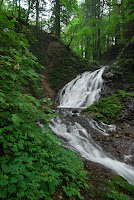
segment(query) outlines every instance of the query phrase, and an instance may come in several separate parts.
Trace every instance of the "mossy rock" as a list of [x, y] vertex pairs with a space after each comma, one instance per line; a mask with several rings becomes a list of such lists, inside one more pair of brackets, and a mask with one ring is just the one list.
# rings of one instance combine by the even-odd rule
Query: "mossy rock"
[[103, 98], [102, 98], [97, 102], [83, 110], [82, 112], [84, 112], [88, 113], [88, 114], [93, 116], [95, 119], [104, 121], [106, 123], [111, 124], [109, 123], [119, 122], [122, 114], [123, 104], [124, 99], [134, 98], [134, 94], [132, 93], [126, 93], [125, 91], [121, 90], [120, 89], [117, 93], [107, 97]]

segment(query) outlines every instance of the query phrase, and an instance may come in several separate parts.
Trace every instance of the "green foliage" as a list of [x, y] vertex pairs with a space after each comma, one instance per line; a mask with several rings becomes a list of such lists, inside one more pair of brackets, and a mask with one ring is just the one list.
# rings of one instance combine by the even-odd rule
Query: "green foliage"
[[[134, 6], [132, 0], [130, 1], [126, 0], [122, 1], [113, 0], [115, 1], [104, 1], [90, 0], [86, 0], [81, 4], [79, 9], [72, 19], [68, 26], [63, 29], [62, 40], [67, 44], [71, 43], [70, 47], [78, 54], [89, 59], [100, 59], [105, 53], [109, 53], [109, 58], [111, 61], [111, 53], [115, 58], [117, 55], [117, 48], [122, 48], [129, 40], [129, 43], [134, 34], [133, 33], [134, 13], [133, 15]], [[116, 52], [113, 52], [113, 48]]]
[[64, 26], [68, 25], [72, 15], [74, 15], [74, 14], [78, 8], [78, 4], [77, 0], [53, 0], [52, 2], [52, 6], [51, 11], [52, 9], [52, 14], [50, 20], [48, 22], [48, 26], [52, 34], [56, 37], [60, 38], [60, 33], [57, 36], [57, 31], [59, 32], [61, 32], [62, 26]]
[[128, 83], [132, 85], [133, 88], [134, 84], [134, 61], [133, 57], [134, 53], [134, 38], [132, 38], [130, 42], [125, 45], [125, 46], [122, 50], [117, 59], [117, 61], [115, 67], [117, 67], [113, 70], [115, 70], [115, 75], [118, 71], [119, 72], [123, 73], [123, 77], [125, 78]]
[[[29, 200], [46, 199], [51, 200], [53, 194], [59, 186], [65, 195], [66, 194], [70, 199], [74, 196], [81, 198], [80, 189], [85, 187], [86, 172], [83, 169], [83, 165], [81, 159], [68, 150], [63, 149], [61, 142], [54, 136], [49, 128], [48, 123], [52, 117], [56, 116], [47, 105], [51, 105], [50, 101], [46, 99], [37, 99], [36, 97], [29, 94], [25, 94], [25, 88], [30, 89], [32, 83], [34, 90], [40, 90], [39, 78], [39, 74], [34, 70], [40, 66], [36, 61], [36, 58], [29, 52], [28, 48], [29, 46], [27, 41], [23, 35], [15, 32], [14, 20], [8, 20], [7, 16], [11, 16], [0, 9], [0, 114], [0, 190], [0, 199], [10, 200], [29, 199]], [[43, 133], [42, 130], [36, 123], [41, 120], [44, 120], [45, 125]]]
[[19, 26], [19, 30], [21, 28], [21, 33], [24, 34], [27, 39], [28, 40], [30, 44], [35, 44], [37, 41], [37, 37], [34, 33], [33, 31], [33, 27], [32, 26], [28, 26], [22, 25], [20, 28], [20, 24]]
[[128, 183], [126, 180], [121, 177], [117, 176], [113, 176], [111, 180], [107, 180], [105, 184], [107, 184], [107, 190], [102, 192], [103, 193], [103, 197], [104, 199], [121, 200], [131, 200], [133, 196], [134, 192], [134, 186]]
[[106, 194], [105, 196], [107, 199], [118, 200], [130, 200], [132, 199], [128, 196], [120, 193], [114, 190], [110, 191], [112, 192]]
[[121, 97], [124, 98], [134, 98], [134, 93], [128, 93], [123, 90], [119, 90], [118, 92]]
[[95, 103], [92, 105], [83, 110], [83, 112], [95, 113], [94, 114], [95, 118], [102, 120], [107, 123], [110, 123], [112, 121], [118, 121], [121, 115], [122, 108], [123, 108], [122, 102], [124, 98], [134, 98], [134, 94], [132, 93], [126, 93], [125, 91], [121, 90], [119, 90], [117, 94], [112, 95], [105, 98], [102, 98], [98, 101], [100, 102]]

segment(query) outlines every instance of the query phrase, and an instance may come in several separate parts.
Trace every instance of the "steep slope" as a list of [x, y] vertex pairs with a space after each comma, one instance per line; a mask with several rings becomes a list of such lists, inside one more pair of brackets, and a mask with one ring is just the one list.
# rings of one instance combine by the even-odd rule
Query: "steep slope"
[[[76, 55], [69, 49], [67, 45], [63, 44], [61, 41], [47, 33], [38, 29], [34, 27], [28, 27], [28, 30], [33, 33], [34, 37], [34, 43], [32, 38], [31, 40], [31, 35], [28, 31], [24, 30], [27, 28], [23, 25], [22, 28], [21, 32], [23, 32], [26, 36], [30, 43], [31, 48], [30, 48], [34, 55], [38, 58], [38, 62], [43, 66], [42, 70], [42, 74], [44, 74], [46, 78], [46, 81], [54, 92], [58, 92], [65, 84], [71, 80], [77, 75], [87, 70], [91, 70], [95, 68], [99, 67], [97, 63], [95, 61], [93, 62], [88, 61], [83, 59]], [[54, 94], [53, 92], [51, 96], [53, 96]]]
[[[31, 41], [31, 50], [38, 58], [38, 62], [42, 64], [43, 66], [39, 71], [47, 77], [45, 78], [40, 78], [42, 82], [43, 96], [50, 97], [54, 99], [55, 95], [53, 91], [57, 92], [67, 82], [73, 78], [78, 74], [86, 70], [91, 70], [92, 68], [88, 61], [84, 61], [80, 58], [75, 55], [62, 43], [57, 39], [53, 37], [46, 33], [40, 31], [34, 28], [35, 38], [35, 42]], [[85, 169], [86, 169], [93, 173], [88, 175], [91, 190], [85, 191], [84, 189], [83, 193], [84, 199], [129, 199], [129, 197], [124, 195], [130, 195], [133, 199], [133, 193], [134, 189], [129, 186], [124, 180], [118, 177], [113, 177], [113, 174], [100, 165], [92, 164], [89, 162], [85, 161]], [[122, 73], [122, 69], [119, 71], [118, 65], [114, 66], [107, 71], [104, 75], [105, 83], [105, 88], [107, 88], [103, 94], [105, 97], [116, 93], [116, 90], [121, 90], [126, 89], [126, 91], [133, 92], [133, 90], [128, 89], [132, 87], [127, 86], [126, 75]], [[125, 140], [128, 140], [128, 137], [124, 137], [125, 133], [123, 135], [123, 140], [120, 146], [120, 139], [122, 136], [122, 130], [120, 129], [116, 134], [110, 137], [110, 146], [107, 140], [103, 137], [99, 138], [98, 144], [104, 146], [105, 144], [105, 149], [109, 148], [112, 153], [120, 157], [121, 153], [122, 147], [125, 143]], [[62, 193], [61, 188], [57, 188], [59, 189], [54, 193], [52, 198], [55, 199], [61, 198], [66, 199], [66, 198]], [[125, 110], [129, 111], [128, 101], [130, 100], [126, 100], [126, 106], [128, 106]], [[125, 130], [129, 131], [128, 130], [128, 125], [125, 125]], [[132, 134], [129, 133], [129, 140], [131, 140]], [[97, 65], [93, 63], [94, 67], [93, 68], [97, 68]], [[115, 147], [117, 144], [120, 148]], [[125, 84], [122, 80], [126, 80]], [[120, 68], [123, 68], [121, 63]], [[121, 57], [120, 62], [123, 61]], [[80, 199], [77, 196], [76, 199]], [[125, 95], [127, 93], [122, 93]], [[129, 116], [132, 114], [130, 112]], [[130, 74], [132, 75], [132, 71]]]
[[[0, 199], [3, 200], [21, 199], [30, 200], [48, 199], [52, 200], [55, 192], [58, 188], [66, 198], [81, 197], [80, 192], [81, 188], [86, 188], [85, 182], [86, 180], [86, 174], [81, 159], [72, 152], [63, 148], [61, 143], [52, 133], [48, 125], [50, 118], [56, 116], [47, 105], [52, 103], [47, 99], [42, 98], [41, 86], [39, 77], [44, 78], [39, 72], [42, 71], [41, 66], [37, 63], [36, 58], [29, 50], [29, 45], [23, 34], [17, 33], [15, 29], [15, 21], [9, 13], [0, 9]], [[44, 131], [42, 129], [39, 125], [39, 120], [43, 120], [45, 124]]]
[[[104, 81], [104, 85], [102, 91], [100, 100], [96, 103], [84, 110], [87, 116], [91, 116], [100, 123], [100, 121], [110, 124], [115, 124], [116, 128], [115, 132], [111, 133], [109, 138], [101, 137], [100, 136], [99, 141], [95, 141], [99, 144], [106, 150], [111, 152], [111, 154], [123, 161], [129, 164], [134, 165], [134, 144], [133, 146], [134, 140], [134, 83], [134, 58], [133, 60], [134, 52], [134, 43], [132, 38], [130, 43], [125, 46], [122, 50], [114, 64], [108, 67], [105, 72], [103, 76]], [[94, 138], [96, 140], [98, 139]]]

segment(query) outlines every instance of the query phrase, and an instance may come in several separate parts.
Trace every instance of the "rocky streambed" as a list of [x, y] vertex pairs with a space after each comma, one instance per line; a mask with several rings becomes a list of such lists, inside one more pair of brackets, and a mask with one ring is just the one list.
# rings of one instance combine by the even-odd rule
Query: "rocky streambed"
[[[64, 120], [65, 124], [67, 121], [71, 121], [72, 123], [78, 122], [82, 127], [84, 127], [91, 136], [96, 143], [104, 149], [104, 151], [116, 158], [118, 160], [122, 162], [124, 162], [133, 166], [134, 166], [134, 126], [131, 125], [125, 122], [125, 121], [121, 123], [115, 124], [117, 125], [114, 124], [113, 128], [107, 128], [104, 124], [97, 122], [99, 123], [96, 122], [97, 127], [95, 129], [91, 124], [91, 120], [90, 116], [85, 115], [81, 114], [75, 110], [73, 112], [72, 110], [72, 115], [68, 114], [66, 116]], [[107, 133], [108, 135], [105, 134]]]

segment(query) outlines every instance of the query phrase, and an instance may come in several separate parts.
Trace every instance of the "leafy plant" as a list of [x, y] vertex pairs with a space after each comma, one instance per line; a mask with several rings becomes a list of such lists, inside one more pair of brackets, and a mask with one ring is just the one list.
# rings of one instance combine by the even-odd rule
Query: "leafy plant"
[[92, 105], [83, 110], [83, 112], [86, 112], [93, 113], [96, 118], [105, 121], [107, 123], [111, 123], [112, 119], [114, 121], [118, 121], [121, 115], [121, 112], [123, 108], [123, 106], [122, 102], [124, 98], [134, 98], [134, 94], [132, 93], [126, 93], [126, 92], [122, 90], [118, 90], [117, 92], [119, 93], [115, 94], [114, 94], [105, 98], [101, 98], [97, 103], [95, 103]]
[[103, 193], [103, 197], [104, 199], [121, 200], [131, 200], [134, 196], [133, 197], [134, 191], [134, 186], [130, 184], [124, 179], [121, 177], [116, 175], [111, 178], [111, 180], [108, 180], [104, 183], [107, 184], [107, 190], [102, 192]]
[[[40, 67], [35, 58], [29, 51], [29, 46], [27, 41], [23, 35], [15, 32], [15, 26], [14, 24], [15, 20], [8, 20], [9, 14], [1, 10], [0, 11], [0, 66], [1, 64], [0, 71], [0, 199], [16, 200], [23, 199], [36, 200], [41, 198], [51, 200], [54, 193], [58, 186], [63, 193], [71, 199], [73, 195], [81, 197], [80, 192], [81, 188], [85, 188], [86, 173], [83, 167], [82, 161], [79, 157], [75, 156], [73, 152], [68, 150], [63, 149], [62, 144], [52, 133], [53, 132], [49, 129], [48, 122], [52, 119], [50, 118], [57, 116], [48, 106], [52, 103], [47, 99], [37, 99], [35, 94], [34, 96], [30, 94], [31, 84], [33, 84], [35, 92], [40, 89], [39, 78], [40, 75], [34, 69]], [[37, 124], [40, 120], [44, 120], [44, 133], [42, 130]], [[25, 88], [29, 89], [29, 93], [25, 93]]]
[[118, 200], [130, 200], [132, 199], [128, 196], [120, 193], [114, 190], [110, 191], [112, 192], [106, 194], [105, 196], [107, 199]]

